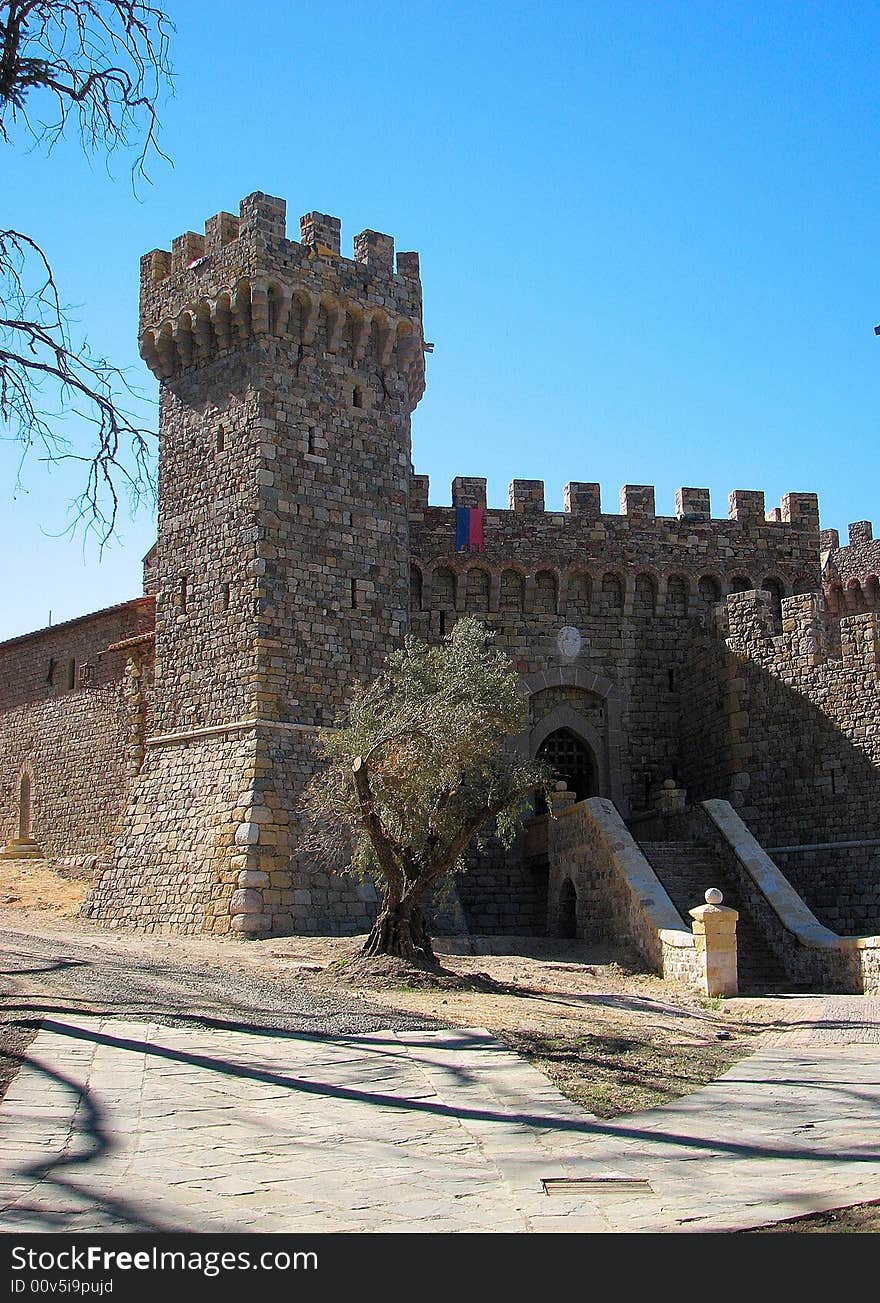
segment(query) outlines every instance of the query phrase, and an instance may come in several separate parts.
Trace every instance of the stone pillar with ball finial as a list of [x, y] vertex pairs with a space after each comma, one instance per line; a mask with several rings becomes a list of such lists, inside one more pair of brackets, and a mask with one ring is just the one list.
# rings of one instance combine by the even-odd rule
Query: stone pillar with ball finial
[[738, 993], [736, 930], [738, 911], [724, 906], [722, 892], [717, 888], [709, 888], [705, 893], [705, 904], [689, 911], [692, 919], [695, 946], [701, 961], [703, 991], [710, 996], [735, 997]]

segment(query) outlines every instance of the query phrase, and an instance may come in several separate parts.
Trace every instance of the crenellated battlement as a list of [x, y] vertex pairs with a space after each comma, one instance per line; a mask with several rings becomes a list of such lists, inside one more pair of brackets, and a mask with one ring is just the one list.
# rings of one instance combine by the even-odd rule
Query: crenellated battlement
[[[619, 513], [603, 513], [601, 502], [601, 489], [598, 483], [569, 482], [564, 487], [564, 505], [562, 513], [545, 510], [545, 481], [514, 479], [509, 483], [507, 511], [520, 515], [542, 515], [550, 518], [573, 517], [593, 521], [667, 522], [676, 521], [695, 526], [729, 525], [732, 520], [747, 527], [786, 525], [796, 531], [816, 535], [818, 547], [819, 521], [818, 496], [811, 493], [786, 493], [779, 506], [766, 511], [763, 491], [735, 490], [729, 494], [727, 518], [712, 518], [711, 513], [710, 490], [698, 488], [678, 488], [675, 493], [675, 513], [669, 517], [656, 514], [654, 486], [625, 484], [619, 492]], [[504, 515], [505, 508], [487, 508], [487, 478], [461, 476], [452, 481], [452, 507], [474, 507], [486, 509], [492, 514]], [[411, 482], [411, 509], [417, 512], [449, 510], [441, 506], [429, 506], [430, 483], [427, 475], [413, 474]]]
[[352, 258], [341, 256], [340, 219], [313, 211], [300, 218], [300, 241], [286, 238], [286, 201], [257, 192], [242, 200], [238, 217], [222, 211], [206, 221], [203, 235], [189, 230], [173, 240], [171, 250], [153, 250], [141, 259], [139, 348], [143, 358], [155, 375], [163, 381], [256, 340], [274, 340], [292, 349], [334, 354], [354, 370], [368, 359], [376, 360], [384, 371], [394, 371], [407, 383], [413, 407], [424, 390], [424, 347], [418, 253], [395, 253], [393, 237], [368, 229], [354, 237]]
[[789, 673], [827, 665], [862, 676], [880, 677], [880, 614], [875, 611], [842, 617], [839, 622], [839, 643], [831, 639], [824, 597], [818, 592], [794, 595], [781, 600], [781, 614], [772, 594], [758, 590], [732, 594], [726, 600], [727, 643], [730, 648], [766, 667], [783, 668]]
[[[675, 495], [675, 516], [657, 516], [653, 486], [625, 485], [619, 493], [619, 513], [603, 513], [599, 483], [569, 482], [564, 489], [564, 511], [546, 511], [543, 480], [512, 480], [507, 508], [487, 507], [487, 479], [461, 476], [452, 481], [452, 506], [430, 506], [428, 476], [411, 476], [409, 508], [412, 560], [420, 610], [465, 609], [545, 611], [550, 617], [567, 610], [573, 620], [590, 610], [680, 616], [704, 614], [727, 594], [760, 587], [771, 589], [777, 604], [786, 595], [820, 588], [817, 495], [790, 492], [770, 514], [764, 511], [764, 494], [737, 490], [729, 496], [727, 518], [713, 519], [708, 489], [680, 488]], [[462, 546], [459, 509], [480, 509], [484, 512], [475, 545]]]

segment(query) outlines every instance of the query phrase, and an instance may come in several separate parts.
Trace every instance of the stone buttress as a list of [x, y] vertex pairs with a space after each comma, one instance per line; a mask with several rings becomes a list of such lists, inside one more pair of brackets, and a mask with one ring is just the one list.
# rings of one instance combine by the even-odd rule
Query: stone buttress
[[301, 220], [301, 242], [286, 239], [284, 202], [257, 192], [241, 202], [239, 218], [223, 212], [207, 222], [204, 237], [188, 231], [165, 251], [146, 254], [141, 266], [141, 354], [160, 381], [160, 477], [154, 723], [137, 786], [121, 827], [114, 861], [95, 888], [88, 911], [103, 922], [188, 932], [356, 931], [369, 925], [372, 891], [318, 870], [296, 854], [296, 800], [314, 766], [316, 730], [342, 714], [353, 680], [372, 678], [406, 628], [409, 592], [410, 415], [425, 388], [419, 256], [394, 252], [392, 238], [367, 230], [355, 238], [353, 259], [340, 256], [340, 221], [314, 212]]

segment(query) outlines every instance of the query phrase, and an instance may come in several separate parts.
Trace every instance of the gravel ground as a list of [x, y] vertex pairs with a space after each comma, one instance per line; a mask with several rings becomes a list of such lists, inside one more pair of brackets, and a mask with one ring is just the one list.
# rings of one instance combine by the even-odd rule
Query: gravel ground
[[[260, 1028], [320, 1034], [356, 1034], [388, 1028], [413, 1029], [445, 1025], [434, 1018], [393, 1010], [356, 993], [319, 990], [302, 983], [303, 965], [255, 953], [243, 943], [144, 937], [98, 932], [72, 920], [0, 909], [0, 1098], [14, 1075], [42, 1017], [73, 1012], [144, 1019], [177, 1026]], [[260, 974], [261, 964], [272, 968], [271, 977]]]
[[204, 943], [168, 943], [167, 952], [162, 940], [108, 935], [95, 938], [33, 933], [0, 927], [0, 968], [6, 1017], [31, 1019], [67, 1012], [143, 1018], [178, 1026], [243, 1025], [318, 1034], [361, 1033], [387, 1028], [412, 1029], [442, 1025], [432, 1018], [391, 1010], [358, 994], [306, 988], [273, 972], [270, 978], [260, 978], [250, 956], [218, 954], [230, 945], [240, 952], [242, 943], [211, 943], [212, 960], [203, 954]]

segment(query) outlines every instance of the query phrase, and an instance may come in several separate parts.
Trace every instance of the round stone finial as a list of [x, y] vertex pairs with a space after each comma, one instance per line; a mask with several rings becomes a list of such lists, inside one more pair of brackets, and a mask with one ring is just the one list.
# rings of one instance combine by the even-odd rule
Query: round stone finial
[[564, 781], [560, 781], [555, 784], [555, 792], [563, 792], [567, 791], [567, 783]]
[[664, 789], [668, 791], [675, 790], [677, 786], [676, 779], [669, 778], [664, 780], [662, 785]]
[[705, 900], [707, 904], [717, 906], [721, 904], [723, 900], [723, 894], [721, 890], [717, 888], [708, 888], [705, 893]]

